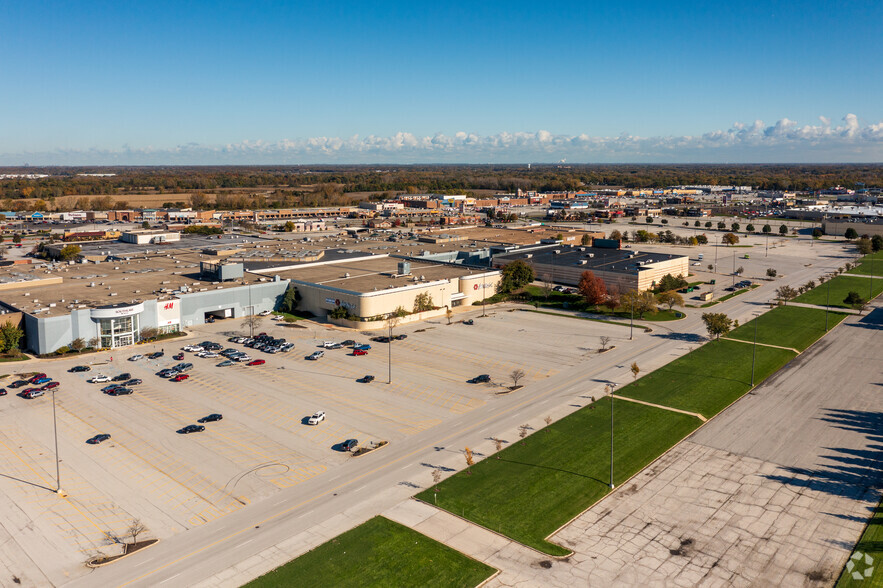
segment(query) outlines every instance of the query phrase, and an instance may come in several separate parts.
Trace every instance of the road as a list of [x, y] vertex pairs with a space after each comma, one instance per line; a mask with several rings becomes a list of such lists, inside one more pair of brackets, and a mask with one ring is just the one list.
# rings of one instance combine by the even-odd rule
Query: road
[[[375, 453], [349, 461], [329, 475], [314, 478], [206, 524], [171, 537], [143, 551], [67, 583], [71, 587], [102, 586], [192, 586], [220, 571], [250, 559], [304, 531], [310, 537], [301, 551], [318, 544], [409, 498], [420, 484], [416, 480], [426, 483], [431, 465], [475, 442], [550, 414], [563, 415], [586, 403], [583, 395], [599, 395], [605, 381], [624, 383], [631, 378], [628, 367], [634, 360], [648, 372], [689, 351], [692, 346], [684, 341], [705, 334], [699, 311], [694, 310], [682, 321], [653, 325], [654, 333], [647, 334], [636, 329], [635, 342], [597, 356], [590, 361], [531, 384], [491, 405], [484, 406], [407, 438], [405, 443], [391, 444]], [[713, 311], [725, 313], [744, 322], [764, 308], [773, 295], [773, 289], [785, 283], [796, 286], [840, 266], [845, 258], [834, 255], [816, 261], [809, 267], [796, 267], [782, 279], [715, 306]]]

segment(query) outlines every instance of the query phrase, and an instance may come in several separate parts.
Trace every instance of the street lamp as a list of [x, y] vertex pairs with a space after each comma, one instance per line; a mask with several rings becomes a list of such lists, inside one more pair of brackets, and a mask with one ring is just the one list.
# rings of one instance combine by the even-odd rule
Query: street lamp
[[828, 330], [828, 318], [830, 298], [830, 287], [831, 277], [828, 277], [826, 291], [826, 302], [825, 325], [825, 332], [829, 331]]
[[751, 387], [754, 388], [755, 374], [756, 357], [757, 341], [757, 335], [760, 313], [755, 315], [754, 321], [755, 323], [754, 335], [754, 339], [752, 361], [751, 383]]
[[52, 392], [53, 424], [54, 438], [56, 461], [56, 483], [57, 481], [56, 493], [61, 496], [67, 495], [62, 491], [60, 481], [60, 462], [58, 448], [57, 424], [55, 394], [55, 390], [53, 387]]
[[631, 317], [630, 320], [630, 336], [629, 340], [633, 340], [633, 331], [634, 309], [634, 300], [632, 300], [630, 304]]
[[610, 470], [609, 487], [611, 490], [615, 489], [614, 478], [614, 456], [613, 425], [614, 421], [613, 412], [614, 390], [617, 384], [613, 383], [608, 384], [610, 391], [610, 458]]

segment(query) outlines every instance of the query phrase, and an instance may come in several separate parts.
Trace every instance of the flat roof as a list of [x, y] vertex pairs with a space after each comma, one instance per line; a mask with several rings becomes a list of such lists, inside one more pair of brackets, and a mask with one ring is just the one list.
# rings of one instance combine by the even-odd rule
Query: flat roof
[[[281, 271], [278, 275], [282, 278], [309, 282], [355, 292], [363, 293], [387, 289], [391, 287], [402, 287], [424, 282], [455, 279], [466, 275], [475, 274], [479, 275], [485, 271], [454, 265], [408, 260], [395, 257], [377, 257], [377, 258]], [[410, 272], [408, 276], [394, 277], [401, 261], [410, 262]], [[420, 281], [414, 282], [415, 275]]]
[[[613, 249], [594, 247], [562, 245], [550, 245], [534, 248], [521, 248], [494, 256], [494, 260], [504, 260], [513, 261], [517, 259], [524, 259], [528, 253], [532, 256], [528, 261], [535, 264], [565, 266], [578, 266], [587, 270], [607, 271], [632, 274], [637, 274], [640, 267], [639, 263], [651, 264], [687, 256], [655, 252], [646, 252], [629, 249]], [[586, 264], [580, 264], [584, 259]]]

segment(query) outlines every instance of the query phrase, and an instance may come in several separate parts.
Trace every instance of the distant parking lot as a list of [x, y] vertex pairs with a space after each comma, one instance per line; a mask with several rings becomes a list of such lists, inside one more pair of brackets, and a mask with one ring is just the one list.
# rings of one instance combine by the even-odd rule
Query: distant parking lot
[[[184, 339], [68, 359], [34, 363], [34, 369], [5, 363], [7, 396], [0, 397], [0, 487], [7, 499], [0, 502], [0, 515], [22, 530], [14, 537], [51, 581], [58, 582], [82, 572], [82, 562], [125, 533], [133, 518], [143, 521], [153, 537], [162, 538], [233, 512], [244, 506], [341, 466], [351, 456], [340, 447], [345, 440], [397, 442], [496, 400], [498, 392], [509, 390], [512, 370], [524, 370], [523, 384], [547, 377], [586, 358], [598, 345], [598, 335], [612, 335], [616, 344], [628, 337], [627, 328], [496, 308], [483, 318], [480, 309], [461, 315], [451, 326], [443, 319], [395, 329], [407, 337], [392, 343], [392, 384], [388, 383], [388, 345], [369, 340], [382, 333], [357, 334], [308, 322], [303, 328], [265, 320], [259, 330], [294, 344], [292, 351], [269, 354], [226, 341], [230, 335], [244, 333], [237, 320], [219, 321]], [[266, 363], [250, 366], [240, 362], [218, 368], [224, 357], [202, 358], [186, 351], [184, 362], [194, 364], [185, 381], [173, 382], [156, 374], [183, 361], [172, 358], [183, 346], [208, 340], [241, 350]], [[7, 386], [21, 373], [40, 370], [59, 383], [56, 392], [61, 484], [68, 497], [53, 495], [56, 481], [51, 391], [28, 401]], [[354, 355], [352, 348], [326, 349], [323, 358], [309, 362], [303, 357], [322, 348], [323, 342], [349, 339], [372, 346], [366, 355]], [[99, 374], [114, 377], [127, 374], [133, 394], [113, 396], [100, 391], [109, 384], [87, 382]], [[222, 414], [222, 419], [203, 423], [204, 431], [185, 434], [176, 432], [210, 414]], [[326, 411], [327, 419], [314, 427], [305, 423], [316, 410]], [[162, 358], [125, 361], [134, 354], [146, 355], [164, 349]], [[480, 374], [490, 375], [491, 383], [467, 383]], [[100, 433], [111, 437], [97, 444], [85, 443]], [[68, 372], [75, 365], [90, 365], [91, 371]], [[376, 376], [371, 384], [357, 381], [368, 375]], [[474, 318], [474, 326], [460, 323], [463, 318]]]

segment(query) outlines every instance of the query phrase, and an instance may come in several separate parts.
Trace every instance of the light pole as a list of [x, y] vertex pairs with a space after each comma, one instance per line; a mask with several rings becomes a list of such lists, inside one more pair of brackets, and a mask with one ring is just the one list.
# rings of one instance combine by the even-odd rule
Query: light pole
[[609, 486], [611, 490], [615, 489], [614, 478], [614, 452], [613, 429], [614, 420], [613, 413], [613, 403], [614, 399], [613, 392], [617, 384], [613, 383], [608, 384], [610, 391], [610, 467], [610, 471]]
[[734, 248], [733, 253], [733, 263], [732, 284], [733, 288], [735, 286], [736, 266], [736, 252]]
[[830, 298], [830, 282], [832, 278], [828, 277], [826, 291], [826, 302], [825, 325], [825, 332], [829, 331], [828, 330], [828, 318]]
[[392, 332], [393, 328], [392, 321], [389, 321], [388, 326], [389, 327], [388, 332], [388, 384], [391, 384], [391, 356], [392, 336]]
[[633, 340], [633, 331], [634, 309], [634, 300], [632, 300], [630, 306], [631, 315], [630, 324], [630, 340]]
[[54, 438], [56, 461], [56, 479], [57, 483], [56, 494], [63, 496], [64, 494], [61, 488], [60, 479], [60, 462], [58, 448], [57, 425], [55, 394], [55, 390], [53, 387], [52, 392], [53, 424]]
[[751, 386], [753, 389], [755, 378], [756, 353], [757, 345], [757, 336], [758, 326], [760, 314], [756, 314], [754, 320], [755, 324], [754, 335], [754, 339], [752, 361]]
[[484, 272], [482, 276], [482, 317], [486, 317], [486, 272]]

